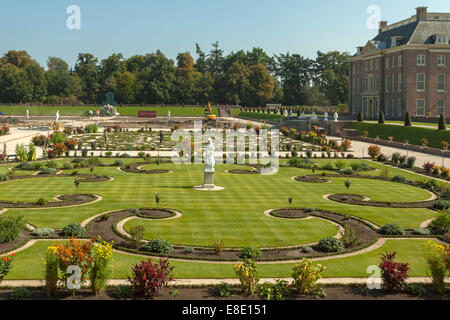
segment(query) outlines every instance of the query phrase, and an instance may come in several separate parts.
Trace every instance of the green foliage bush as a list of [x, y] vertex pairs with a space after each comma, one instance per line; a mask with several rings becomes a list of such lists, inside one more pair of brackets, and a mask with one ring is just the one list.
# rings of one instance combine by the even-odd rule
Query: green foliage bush
[[48, 236], [54, 232], [54, 229], [50, 228], [38, 228], [34, 230], [33, 230], [31, 234], [34, 236], [43, 237]]
[[341, 240], [331, 237], [326, 237], [328, 238], [321, 239], [317, 245], [317, 249], [323, 252], [340, 252], [344, 250], [344, 246]]
[[431, 231], [427, 228], [418, 228], [413, 230], [413, 234], [417, 235], [421, 235], [425, 236], [426, 235], [430, 235], [431, 233]]
[[442, 210], [436, 219], [431, 222], [430, 226], [431, 228], [438, 231], [443, 233], [448, 232], [450, 231], [450, 213], [447, 211]]
[[277, 282], [273, 283], [266, 282], [259, 286], [260, 296], [266, 300], [285, 300], [285, 296], [289, 293], [288, 282], [284, 280], [277, 280], [275, 281]]
[[215, 289], [215, 292], [217, 296], [222, 297], [227, 297], [231, 296], [232, 292], [232, 287], [230, 284], [226, 283], [222, 283], [218, 285], [217, 285]]
[[145, 251], [155, 253], [162, 254], [166, 254], [170, 252], [173, 248], [171, 244], [167, 241], [163, 239], [152, 239], [145, 244], [142, 249]]
[[86, 230], [84, 227], [77, 223], [71, 223], [63, 228], [61, 232], [63, 236], [68, 237], [79, 237], [83, 236], [86, 232]]
[[56, 174], [57, 170], [53, 168], [45, 168], [41, 170], [40, 173], [41, 174], [53, 175]]
[[447, 201], [440, 199], [439, 199], [435, 201], [433, 205], [433, 209], [438, 210], [449, 209], [450, 205], [450, 203]]
[[133, 289], [131, 286], [125, 285], [118, 285], [113, 292], [113, 294], [116, 298], [121, 299], [128, 299], [133, 297]]
[[395, 223], [393, 224], [386, 224], [381, 227], [379, 231], [380, 231], [381, 234], [386, 235], [404, 235], [404, 229], [399, 224]]
[[15, 288], [13, 292], [11, 294], [11, 299], [14, 300], [24, 300], [29, 298], [31, 294], [30, 292], [27, 288], [23, 287], [17, 287], [19, 288]]
[[260, 259], [261, 255], [261, 251], [259, 248], [253, 247], [245, 247], [238, 255], [239, 258], [243, 260], [251, 260], [255, 261]]
[[113, 164], [113, 166], [120, 167], [122, 167], [124, 164], [125, 163], [121, 160], [116, 160]]
[[405, 182], [406, 180], [406, 178], [405, 177], [400, 175], [397, 175], [393, 177], [392, 180], [392, 181], [397, 182]]
[[8, 180], [8, 176], [4, 174], [0, 174], [0, 181], [7, 181]]
[[25, 226], [25, 222], [22, 216], [0, 216], [0, 243], [8, 243], [14, 241], [18, 236]]

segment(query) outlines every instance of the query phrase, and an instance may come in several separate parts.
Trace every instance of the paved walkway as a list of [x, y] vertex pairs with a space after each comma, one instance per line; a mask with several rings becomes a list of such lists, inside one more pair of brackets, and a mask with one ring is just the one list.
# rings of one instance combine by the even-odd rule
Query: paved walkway
[[[448, 167], [450, 165], [450, 161], [447, 157], [443, 159], [441, 156], [432, 155], [424, 153], [414, 151], [410, 151], [379, 145], [381, 152], [382, 153], [389, 157], [395, 152], [398, 152], [403, 155], [412, 156], [416, 157], [416, 166], [421, 167], [427, 162], [433, 162], [437, 165], [441, 166], [444, 159], [444, 167]], [[355, 152], [354, 153], [355, 157], [359, 158], [363, 156], [368, 158], [368, 147], [374, 144], [355, 140], [351, 140], [352, 144], [351, 150]], [[340, 141], [343, 139], [339, 137], [328, 136], [327, 139]]]
[[[176, 279], [168, 285], [169, 287], [176, 286], [176, 287], [191, 286], [214, 286], [223, 283], [227, 283], [231, 285], [240, 285], [239, 280], [234, 278], [226, 278], [222, 279]], [[329, 285], [344, 285], [363, 284], [367, 284], [369, 278], [355, 277], [357, 278], [322, 278], [318, 280], [318, 284]], [[41, 287], [45, 285], [45, 280], [5, 280], [1, 282], [0, 287], [19, 287], [23, 286], [28, 287]], [[431, 284], [431, 278], [423, 277], [411, 277], [406, 280], [407, 283], [416, 283]], [[130, 285], [129, 279], [112, 279], [108, 281], [108, 285], [114, 286], [121, 285]], [[268, 282], [273, 283], [277, 280], [284, 280], [290, 283], [294, 280], [291, 278], [263, 278], [258, 282], [261, 283]], [[370, 283], [373, 283], [374, 278], [370, 278]], [[89, 282], [85, 284], [88, 286]], [[447, 282], [450, 281], [448, 278]]]

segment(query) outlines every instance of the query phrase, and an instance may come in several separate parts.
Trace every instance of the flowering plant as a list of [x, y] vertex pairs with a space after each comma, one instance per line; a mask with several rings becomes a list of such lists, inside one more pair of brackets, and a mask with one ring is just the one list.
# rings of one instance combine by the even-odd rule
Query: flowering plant
[[91, 267], [89, 270], [89, 278], [92, 291], [96, 294], [100, 292], [106, 287], [108, 279], [112, 272], [111, 265], [113, 254], [113, 241], [111, 244], [102, 240], [100, 235], [96, 244], [93, 249], [93, 262]]
[[235, 272], [239, 279], [241, 283], [242, 291], [244, 294], [248, 294], [253, 295], [257, 288], [257, 285], [259, 281], [259, 276], [257, 267], [255, 263], [251, 260], [247, 260], [243, 263], [239, 263], [234, 266]]
[[302, 294], [306, 294], [311, 292], [315, 289], [317, 285], [317, 281], [322, 277], [322, 273], [326, 268], [322, 265], [310, 260], [303, 258], [301, 262], [293, 268], [293, 272], [292, 276], [294, 280], [294, 284], [298, 293]]
[[406, 279], [408, 278], [409, 264], [407, 263], [401, 263], [394, 261], [395, 256], [397, 252], [387, 252], [381, 256], [381, 262], [379, 266], [382, 272], [382, 276], [383, 282], [387, 289], [391, 291], [402, 289], [406, 286]]
[[9, 255], [6, 253], [1, 256], [0, 257], [0, 284], [7, 275], [11, 269], [12, 267], [12, 261], [15, 254], [13, 253]]

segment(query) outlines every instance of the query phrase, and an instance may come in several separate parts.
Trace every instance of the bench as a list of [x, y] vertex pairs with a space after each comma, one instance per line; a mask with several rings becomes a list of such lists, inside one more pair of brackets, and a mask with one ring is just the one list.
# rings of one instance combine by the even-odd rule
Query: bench
[[141, 118], [156, 118], [157, 116], [157, 112], [155, 111], [138, 111], [138, 117]]

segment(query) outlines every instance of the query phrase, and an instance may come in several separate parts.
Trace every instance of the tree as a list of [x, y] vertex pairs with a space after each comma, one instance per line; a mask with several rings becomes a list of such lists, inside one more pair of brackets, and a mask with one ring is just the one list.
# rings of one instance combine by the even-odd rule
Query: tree
[[249, 78], [250, 72], [248, 68], [243, 64], [239, 62], [234, 62], [231, 67], [227, 70], [225, 74], [222, 78], [219, 86], [220, 90], [219, 92], [223, 99], [225, 103], [230, 104], [238, 104], [244, 101], [248, 101], [248, 95], [250, 88], [250, 83]]
[[146, 66], [144, 70], [137, 75], [138, 82], [137, 87], [139, 94], [136, 96], [138, 101], [152, 104], [167, 103], [171, 102], [174, 95], [176, 75], [176, 69], [173, 61], [167, 58], [159, 50], [155, 53], [145, 55], [146, 61]]
[[357, 121], [359, 122], [363, 122], [364, 120], [363, 116], [363, 112], [361, 111], [360, 110], [357, 117]]
[[97, 64], [99, 60], [91, 54], [87, 53], [79, 53], [77, 61], [75, 67], [75, 72], [80, 79], [82, 88], [80, 99], [86, 103], [95, 103], [99, 92], [100, 86], [99, 81], [98, 68]]
[[7, 102], [31, 102], [33, 98], [33, 90], [34, 88], [25, 71], [20, 69], [16, 66], [10, 63], [6, 63], [0, 67], [0, 101]]
[[196, 71], [203, 73], [207, 72], [208, 68], [207, 63], [207, 58], [206, 54], [202, 51], [198, 43], [196, 43], [196, 49], [197, 59], [195, 62], [195, 67]]
[[445, 131], [446, 129], [446, 123], [444, 114], [443, 113], [440, 115], [438, 129], [440, 131]]
[[304, 98], [302, 94], [302, 89], [310, 84], [312, 79], [312, 69], [313, 61], [296, 54], [287, 54], [274, 55], [275, 62], [272, 65], [275, 74], [279, 79], [283, 89], [283, 103], [287, 105], [300, 105], [304, 104]]
[[411, 118], [409, 112], [406, 112], [404, 121], [404, 125], [407, 127], [411, 127]]
[[155, 195], [155, 202], [157, 206], [158, 209], [160, 201], [161, 200], [160, 197], [160, 195], [161, 194], [157, 193]]
[[347, 187], [347, 197], [348, 201], [350, 197], [349, 193], [349, 190], [351, 186], [352, 183], [351, 180], [347, 180], [344, 182], [346, 189]]
[[116, 80], [116, 84], [115, 97], [119, 103], [127, 103], [129, 104], [135, 102], [136, 86], [136, 76], [128, 71], [124, 71], [126, 72], [121, 73]]
[[336, 51], [325, 53], [318, 51], [316, 60], [313, 67], [314, 81], [319, 87], [322, 94], [325, 97], [330, 101], [332, 105], [337, 105], [341, 103], [348, 103], [349, 77], [349, 61], [350, 55], [346, 52], [343, 53]]
[[273, 78], [270, 74], [265, 65], [261, 64], [256, 64], [249, 67], [249, 78], [250, 90], [248, 98], [247, 105], [254, 106], [262, 106], [272, 99], [275, 86]]
[[385, 122], [385, 116], [383, 111], [381, 110], [379, 114], [378, 121], [379, 124], [384, 124]]

